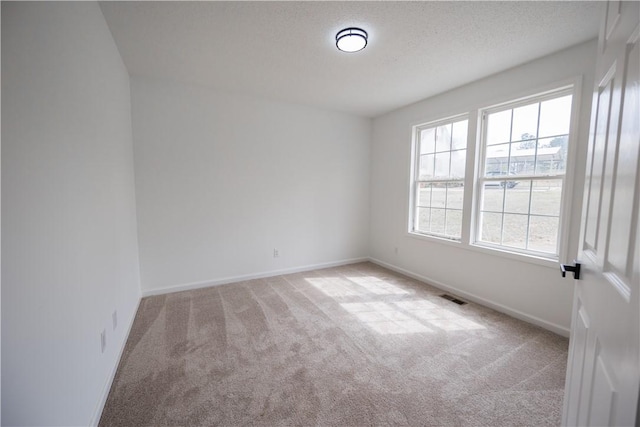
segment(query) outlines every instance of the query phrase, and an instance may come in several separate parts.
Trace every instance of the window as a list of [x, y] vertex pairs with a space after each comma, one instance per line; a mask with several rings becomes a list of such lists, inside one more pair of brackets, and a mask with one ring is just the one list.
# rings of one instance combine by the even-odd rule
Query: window
[[[568, 186], [566, 176], [570, 139], [571, 117], [575, 114], [572, 100], [577, 86], [571, 85], [486, 108], [473, 109], [463, 115], [413, 126], [411, 182], [408, 231], [410, 235], [427, 239], [438, 238], [439, 242], [481, 251], [499, 250], [502, 255], [510, 257], [526, 257], [530, 262], [546, 264], [560, 259], [565, 240], [562, 230], [565, 206], [564, 195]], [[468, 146], [468, 140], [476, 144]]]
[[414, 154], [415, 159], [413, 185], [413, 211], [411, 232], [435, 236], [456, 240], [461, 238], [467, 145], [468, 118], [459, 117], [415, 127]]
[[478, 214], [476, 232], [476, 243], [491, 246], [497, 246], [534, 255], [557, 256], [563, 191], [566, 167], [571, 113], [572, 97], [570, 89], [512, 104], [482, 111], [482, 155], [478, 187]]

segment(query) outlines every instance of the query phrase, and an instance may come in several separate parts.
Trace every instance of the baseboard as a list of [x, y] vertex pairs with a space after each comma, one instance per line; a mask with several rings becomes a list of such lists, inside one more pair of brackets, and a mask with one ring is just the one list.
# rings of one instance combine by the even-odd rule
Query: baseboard
[[142, 297], [139, 297], [134, 310], [133, 311], [131, 318], [128, 324], [126, 332], [117, 356], [116, 361], [104, 386], [102, 391], [101, 396], [91, 420], [89, 426], [98, 426], [103, 410], [105, 405], [121, 359], [139, 308]]
[[339, 266], [369, 261], [369, 257], [362, 257], [330, 262], [283, 269], [237, 276], [209, 280], [169, 286], [161, 288], [146, 290], [142, 290], [142, 296], [145, 297], [201, 288], [222, 285], [249, 280], [276, 276], [281, 275]]
[[421, 275], [374, 258], [370, 257], [369, 261], [378, 265], [424, 282], [435, 287], [454, 294], [479, 304], [493, 309], [518, 319], [541, 327], [562, 336], [569, 337], [570, 330], [562, 326], [547, 321], [501, 304], [462, 290], [425, 276]]

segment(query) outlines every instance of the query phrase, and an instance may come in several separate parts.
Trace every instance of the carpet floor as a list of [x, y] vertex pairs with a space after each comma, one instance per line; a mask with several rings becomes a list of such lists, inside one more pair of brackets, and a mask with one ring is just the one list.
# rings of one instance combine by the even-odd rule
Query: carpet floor
[[357, 426], [374, 425], [493, 426], [560, 425], [567, 356], [568, 339], [473, 303], [459, 305], [440, 297], [443, 291], [367, 262], [344, 266], [144, 298], [141, 302], [100, 421], [100, 426], [225, 425], [312, 425]]

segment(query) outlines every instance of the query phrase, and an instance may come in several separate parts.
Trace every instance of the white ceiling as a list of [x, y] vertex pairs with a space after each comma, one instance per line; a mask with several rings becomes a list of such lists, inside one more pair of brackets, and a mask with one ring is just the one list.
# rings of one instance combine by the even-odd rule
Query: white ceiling
[[[102, 2], [101, 7], [130, 74], [157, 77], [336, 110], [372, 117], [570, 46], [597, 37], [601, 4], [597, 2], [482, 2]], [[340, 52], [335, 48], [335, 33], [347, 26], [359, 26], [369, 32], [369, 44], [365, 50], [351, 54]]]

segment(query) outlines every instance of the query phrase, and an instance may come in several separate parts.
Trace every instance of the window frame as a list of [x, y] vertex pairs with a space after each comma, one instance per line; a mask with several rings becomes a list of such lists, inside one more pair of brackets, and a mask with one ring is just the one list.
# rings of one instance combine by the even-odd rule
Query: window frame
[[[564, 252], [563, 236], [565, 234], [563, 220], [566, 216], [567, 194], [567, 176], [569, 172], [569, 164], [574, 162], [570, 155], [573, 150], [575, 128], [574, 117], [576, 98], [575, 85], [570, 85], [524, 97], [492, 106], [478, 109], [479, 123], [478, 121], [479, 131], [476, 168], [474, 179], [474, 211], [471, 238], [471, 245], [489, 249], [509, 252], [544, 259], [558, 261]], [[531, 174], [516, 175], [509, 179], [508, 171], [506, 177], [502, 175], [489, 179], [485, 175], [486, 162], [488, 122], [487, 117], [492, 114], [563, 97], [568, 95], [572, 96], [569, 128], [567, 136], [567, 153], [564, 174], [542, 175]], [[481, 226], [482, 201], [485, 188], [485, 183], [505, 181], [505, 180], [520, 181], [543, 181], [556, 180], [561, 182], [561, 195], [560, 208], [558, 216], [558, 234], [556, 244], [556, 253], [543, 252], [530, 249], [513, 247], [480, 240]], [[504, 215], [504, 203], [506, 203], [506, 191], [504, 195], [502, 215]], [[532, 216], [530, 211], [526, 214], [528, 219]], [[540, 128], [540, 116], [536, 127]], [[519, 141], [508, 141], [509, 145]]]
[[[565, 262], [569, 253], [570, 235], [577, 233], [571, 222], [571, 207], [574, 202], [573, 198], [576, 164], [579, 149], [578, 144], [579, 132], [585, 133], [584, 123], [580, 123], [583, 93], [582, 84], [583, 76], [577, 75], [565, 79], [522, 90], [499, 95], [484, 101], [469, 101], [467, 107], [449, 110], [449, 114], [432, 115], [412, 122], [407, 160], [409, 172], [406, 176], [407, 197], [405, 207], [404, 235], [420, 243], [443, 245], [556, 269], [560, 261]], [[524, 253], [509, 247], [497, 246], [476, 243], [479, 195], [481, 189], [478, 185], [478, 178], [484, 157], [480, 152], [483, 148], [482, 138], [482, 111], [499, 109], [514, 108], [517, 104], [524, 105], [531, 103], [533, 99], [548, 96], [552, 98], [562, 91], [572, 95], [568, 144], [559, 220], [558, 255], [551, 257], [547, 254]], [[418, 128], [463, 118], [468, 120], [467, 148], [463, 203], [462, 237], [459, 241], [413, 231], [415, 204], [416, 133]]]
[[[408, 228], [409, 235], [429, 238], [456, 244], [460, 244], [465, 237], [465, 216], [467, 201], [466, 186], [468, 185], [469, 143], [470, 128], [471, 122], [469, 113], [463, 113], [450, 116], [440, 119], [422, 123], [412, 126], [411, 162], [410, 175], [409, 217]], [[435, 178], [428, 180], [421, 180], [419, 176], [420, 172], [420, 146], [421, 142], [420, 135], [421, 131], [427, 129], [436, 128], [443, 125], [453, 124], [465, 120], [467, 121], [467, 141], [464, 149], [458, 149], [454, 150], [450, 148], [448, 152], [459, 151], [465, 150], [465, 173], [463, 179], [452, 179], [450, 174], [448, 178], [440, 179]], [[459, 238], [443, 234], [428, 232], [424, 232], [416, 230], [416, 219], [418, 214], [417, 195], [417, 189], [419, 184], [424, 183], [441, 183], [446, 185], [457, 182], [462, 183], [463, 190], [462, 209], [454, 209], [460, 211], [462, 224]], [[437, 152], [435, 150], [433, 154], [447, 152], [447, 151]], [[443, 210], [447, 211], [446, 204]], [[451, 167], [451, 160], [448, 166]], [[446, 231], [446, 221], [445, 223], [445, 233]]]

